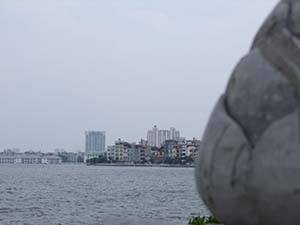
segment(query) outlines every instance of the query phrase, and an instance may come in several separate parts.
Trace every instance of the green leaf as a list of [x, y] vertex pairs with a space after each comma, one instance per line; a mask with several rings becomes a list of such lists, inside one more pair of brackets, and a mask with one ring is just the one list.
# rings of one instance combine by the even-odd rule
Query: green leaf
[[207, 225], [211, 224], [209, 225], [221, 224], [217, 219], [211, 216], [209, 217], [202, 217], [198, 216], [200, 217], [195, 217], [189, 220], [189, 221], [188, 225]]

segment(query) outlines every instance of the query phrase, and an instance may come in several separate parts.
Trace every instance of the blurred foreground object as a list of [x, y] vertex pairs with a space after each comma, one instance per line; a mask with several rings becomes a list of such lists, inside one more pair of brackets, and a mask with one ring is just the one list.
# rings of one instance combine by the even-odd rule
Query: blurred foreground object
[[300, 72], [300, 0], [283, 0], [274, 9], [257, 34], [250, 51], [237, 65], [230, 79], [226, 92], [219, 100], [212, 114], [205, 132], [196, 170], [196, 176], [199, 193], [215, 217], [227, 225], [267, 225], [300, 224], [300, 218], [299, 214], [300, 204], [300, 114], [299, 106]]

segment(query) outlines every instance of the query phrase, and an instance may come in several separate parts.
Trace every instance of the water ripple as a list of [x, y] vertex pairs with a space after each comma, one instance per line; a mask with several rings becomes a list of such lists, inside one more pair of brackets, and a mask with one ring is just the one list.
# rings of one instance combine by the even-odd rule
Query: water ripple
[[158, 168], [98, 167], [88, 167], [84, 165], [60, 165], [56, 166], [42, 165], [0, 165], [0, 225], [25, 225], [38, 225], [43, 224], [48, 225], [101, 225], [103, 219], [109, 216], [116, 216], [120, 217], [133, 216], [156, 219], [185, 224], [190, 217], [200, 213], [204, 215], [209, 213], [199, 199], [195, 189], [193, 169], [187, 168], [176, 169], [168, 168]]

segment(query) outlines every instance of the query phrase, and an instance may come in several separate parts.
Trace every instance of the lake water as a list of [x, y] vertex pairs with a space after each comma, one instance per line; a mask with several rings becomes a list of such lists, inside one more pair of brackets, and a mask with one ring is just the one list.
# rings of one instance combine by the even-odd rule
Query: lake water
[[150, 218], [186, 224], [189, 218], [194, 215], [207, 215], [208, 211], [201, 202], [196, 191], [194, 179], [194, 170], [190, 168], [153, 168], [131, 167], [102, 167], [79, 165], [0, 165], [0, 225], [58, 225], [101, 225], [104, 218], [108, 216], [118, 216], [122, 217], [135, 216], [143, 218]]

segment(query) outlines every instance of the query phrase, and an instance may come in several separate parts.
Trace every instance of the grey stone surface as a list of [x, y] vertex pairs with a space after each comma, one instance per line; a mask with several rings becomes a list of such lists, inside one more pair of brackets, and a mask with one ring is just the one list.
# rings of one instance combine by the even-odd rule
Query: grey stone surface
[[227, 105], [230, 115], [238, 121], [253, 144], [257, 142], [266, 128], [275, 121], [294, 111], [297, 106], [297, 92], [293, 86], [285, 76], [280, 73], [282, 72], [275, 68], [264, 58], [259, 49], [256, 48], [238, 64], [230, 80], [227, 90]]
[[[290, 9], [291, 9], [290, 13], [290, 17], [288, 23], [290, 29], [293, 33], [295, 35], [299, 35], [300, 37], [300, 26], [299, 22], [300, 18], [300, 4], [299, 0], [293, 0], [289, 3], [290, 5]], [[289, 2], [288, 0], [287, 2]]]
[[196, 169], [196, 179], [199, 192], [207, 206], [216, 217], [226, 225], [267, 225], [300, 224], [299, 208], [300, 208], [300, 113], [299, 106], [300, 84], [300, 0], [282, 0], [274, 9], [258, 32], [249, 53], [238, 63], [230, 79], [225, 93], [218, 102], [209, 121], [203, 138], [203, 142]]
[[[220, 218], [226, 217], [226, 221], [232, 223], [237, 219], [247, 217], [251, 213], [251, 208], [247, 207], [241, 208], [239, 203], [242, 199], [247, 197], [247, 189], [246, 184], [249, 174], [251, 151], [251, 146], [249, 142], [240, 127], [226, 112], [224, 104], [224, 97], [221, 97], [214, 110], [211, 119], [208, 124], [202, 143], [202, 153], [196, 168], [196, 175], [197, 185], [204, 201], [214, 215], [216, 215]], [[234, 213], [235, 218], [227, 216]]]
[[287, 22], [289, 13], [289, 5], [287, 1], [281, 1], [279, 3], [268, 17], [258, 32], [254, 40], [252, 47], [253, 48], [258, 47], [261, 42], [265, 43], [266, 39], [270, 36], [275, 32], [282, 29], [282, 28], [287, 26]]

